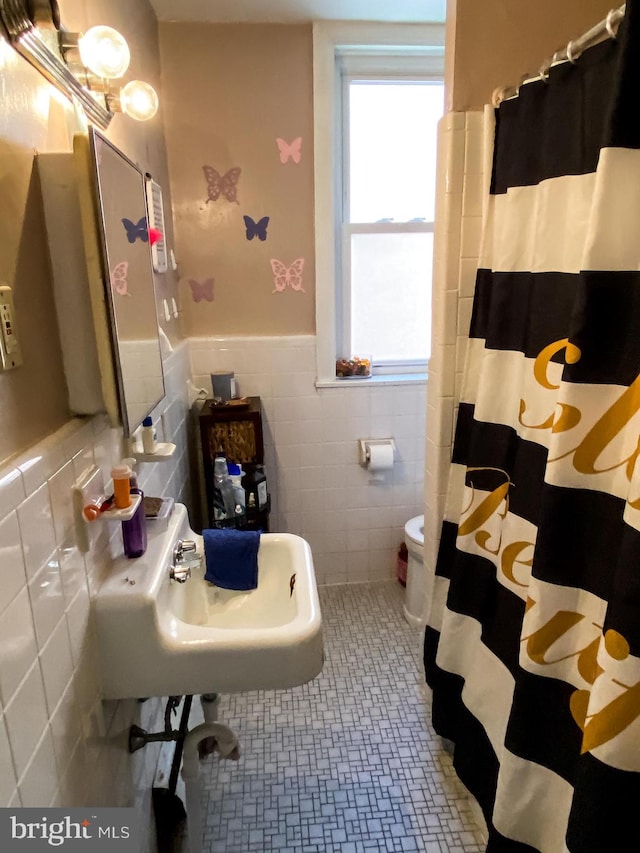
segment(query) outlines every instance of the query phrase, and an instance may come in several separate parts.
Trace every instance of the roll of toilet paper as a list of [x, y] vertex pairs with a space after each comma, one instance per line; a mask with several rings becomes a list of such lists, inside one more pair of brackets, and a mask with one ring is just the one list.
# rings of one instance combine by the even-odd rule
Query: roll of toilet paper
[[380, 444], [368, 445], [367, 469], [372, 475], [381, 477], [385, 472], [392, 469], [394, 456], [393, 447], [390, 442], [385, 444]]

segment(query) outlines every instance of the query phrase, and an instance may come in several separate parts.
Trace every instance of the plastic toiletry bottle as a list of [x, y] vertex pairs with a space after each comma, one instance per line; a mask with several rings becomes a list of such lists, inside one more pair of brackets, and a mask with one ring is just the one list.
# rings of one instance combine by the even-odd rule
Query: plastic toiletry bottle
[[266, 508], [268, 503], [268, 491], [266, 478], [263, 465], [256, 464], [252, 469], [245, 473], [242, 479], [242, 483], [246, 496], [246, 506], [256, 510], [262, 510]]
[[157, 433], [151, 417], [146, 417], [143, 421], [141, 431], [143, 449], [144, 453], [151, 454], [156, 452], [157, 448]]
[[145, 552], [147, 547], [147, 531], [143, 492], [138, 486], [137, 475], [135, 469], [135, 458], [122, 459], [122, 464], [130, 467], [130, 492], [134, 495], [140, 494], [140, 503], [131, 520], [122, 522], [122, 529], [124, 552], [128, 558], [134, 558], [142, 556]]
[[233, 485], [235, 505], [234, 509], [236, 525], [238, 527], [244, 527], [246, 522], [245, 491], [242, 485], [242, 480], [243, 472], [240, 465], [233, 463], [228, 463], [228, 470], [231, 481]]
[[113, 481], [114, 495], [114, 504], [116, 509], [123, 509], [129, 507], [131, 503], [130, 494], [131, 483], [130, 485], [131, 470], [128, 465], [122, 463], [112, 468], [111, 475]]
[[214, 460], [214, 523], [218, 523], [222, 526], [232, 526], [235, 515], [235, 498], [233, 484], [229, 475], [225, 456], [217, 456]]
[[131, 494], [140, 494], [141, 498], [140, 502], [132, 518], [128, 521], [122, 521], [122, 529], [124, 552], [127, 558], [136, 558], [142, 556], [145, 552], [147, 548], [147, 531], [144, 504], [144, 493], [138, 488], [131, 488]]

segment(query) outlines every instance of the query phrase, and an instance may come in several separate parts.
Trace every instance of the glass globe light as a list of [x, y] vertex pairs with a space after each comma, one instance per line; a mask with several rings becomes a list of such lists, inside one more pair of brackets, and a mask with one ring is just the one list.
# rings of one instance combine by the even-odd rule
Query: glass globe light
[[152, 118], [157, 112], [159, 103], [157, 94], [151, 85], [143, 81], [135, 80], [126, 84], [120, 91], [120, 103], [122, 112], [135, 119], [140, 121], [144, 121]]
[[78, 46], [82, 64], [100, 78], [112, 79], [121, 77], [126, 71], [130, 62], [130, 52], [126, 41], [120, 33], [111, 27], [103, 26], [94, 26], [81, 36], [78, 42]]

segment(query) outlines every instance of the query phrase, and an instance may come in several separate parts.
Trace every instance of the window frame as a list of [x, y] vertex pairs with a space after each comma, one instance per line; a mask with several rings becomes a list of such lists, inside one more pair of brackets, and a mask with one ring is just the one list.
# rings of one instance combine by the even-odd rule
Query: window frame
[[[345, 299], [349, 300], [349, 287], [343, 288], [341, 278], [344, 262], [345, 236], [343, 218], [345, 195], [342, 163], [346, 162], [344, 105], [343, 88], [346, 76], [371, 79], [378, 75], [387, 78], [444, 80], [445, 24], [406, 25], [316, 22], [313, 29], [314, 139], [315, 220], [316, 224], [316, 325], [317, 382], [321, 385], [339, 383], [335, 376], [335, 361], [339, 346], [344, 341]], [[425, 370], [425, 363], [387, 362], [382, 371], [402, 375]]]

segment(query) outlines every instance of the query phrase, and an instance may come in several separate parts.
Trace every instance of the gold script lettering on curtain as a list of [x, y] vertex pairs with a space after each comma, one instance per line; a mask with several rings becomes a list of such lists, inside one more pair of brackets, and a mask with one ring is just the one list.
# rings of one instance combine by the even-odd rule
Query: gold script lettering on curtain
[[[577, 472], [587, 475], [607, 473], [625, 465], [625, 477], [631, 482], [636, 462], [640, 453], [640, 434], [632, 453], [607, 467], [597, 468], [598, 460], [605, 450], [625, 428], [640, 409], [640, 374], [630, 386], [622, 391], [619, 397], [595, 422], [576, 446], [559, 456], [548, 459], [549, 465], [572, 456], [572, 464]], [[520, 399], [519, 423], [528, 429], [549, 430], [553, 433], [567, 432], [575, 428], [582, 419], [583, 413], [576, 407], [560, 402], [555, 411], [541, 423], [532, 425], [526, 423], [524, 417], [527, 410], [527, 401]], [[565, 338], [548, 345], [536, 357], [533, 367], [534, 380], [544, 389], [558, 389], [559, 385], [552, 383], [548, 376], [548, 366], [553, 356], [565, 349], [565, 363], [572, 364], [577, 363], [581, 356], [580, 350]], [[640, 509], [640, 497], [627, 501], [633, 509]]]
[[[578, 681], [587, 684], [590, 688], [577, 688], [569, 698], [569, 708], [574, 720], [583, 733], [582, 752], [593, 750], [620, 735], [640, 716], [640, 682], [630, 684], [608, 676], [597, 658], [603, 646], [609, 656], [617, 661], [629, 660], [630, 673], [637, 669], [636, 662], [630, 655], [629, 644], [623, 636], [614, 630], [608, 630], [603, 637], [601, 624], [591, 621], [587, 637], [569, 654], [554, 654], [553, 649], [574, 628], [588, 618], [588, 614], [559, 608], [533, 631], [521, 638], [527, 658], [538, 667], [554, 666], [562, 662], [570, 662]], [[471, 501], [463, 512], [458, 529], [458, 538], [473, 537], [476, 546], [493, 561], [505, 581], [526, 589], [530, 583], [517, 579], [515, 573], [517, 566], [532, 568], [534, 543], [517, 539], [508, 543], [504, 537], [505, 522], [509, 512], [509, 488], [513, 485], [507, 473], [499, 469], [474, 467], [466, 470], [470, 481], [476, 472], [499, 471], [504, 477], [504, 481], [477, 502]], [[606, 679], [610, 694], [613, 685], [617, 694], [611, 698], [607, 696], [603, 704], [595, 710], [590, 710], [593, 703], [593, 688], [599, 686], [598, 679]], [[525, 612], [528, 617], [538, 604], [533, 598], [527, 596]], [[496, 523], [499, 530], [496, 546], [495, 539]], [[557, 677], [557, 668], [550, 676]], [[477, 492], [471, 483], [471, 488], [477, 496]]]

